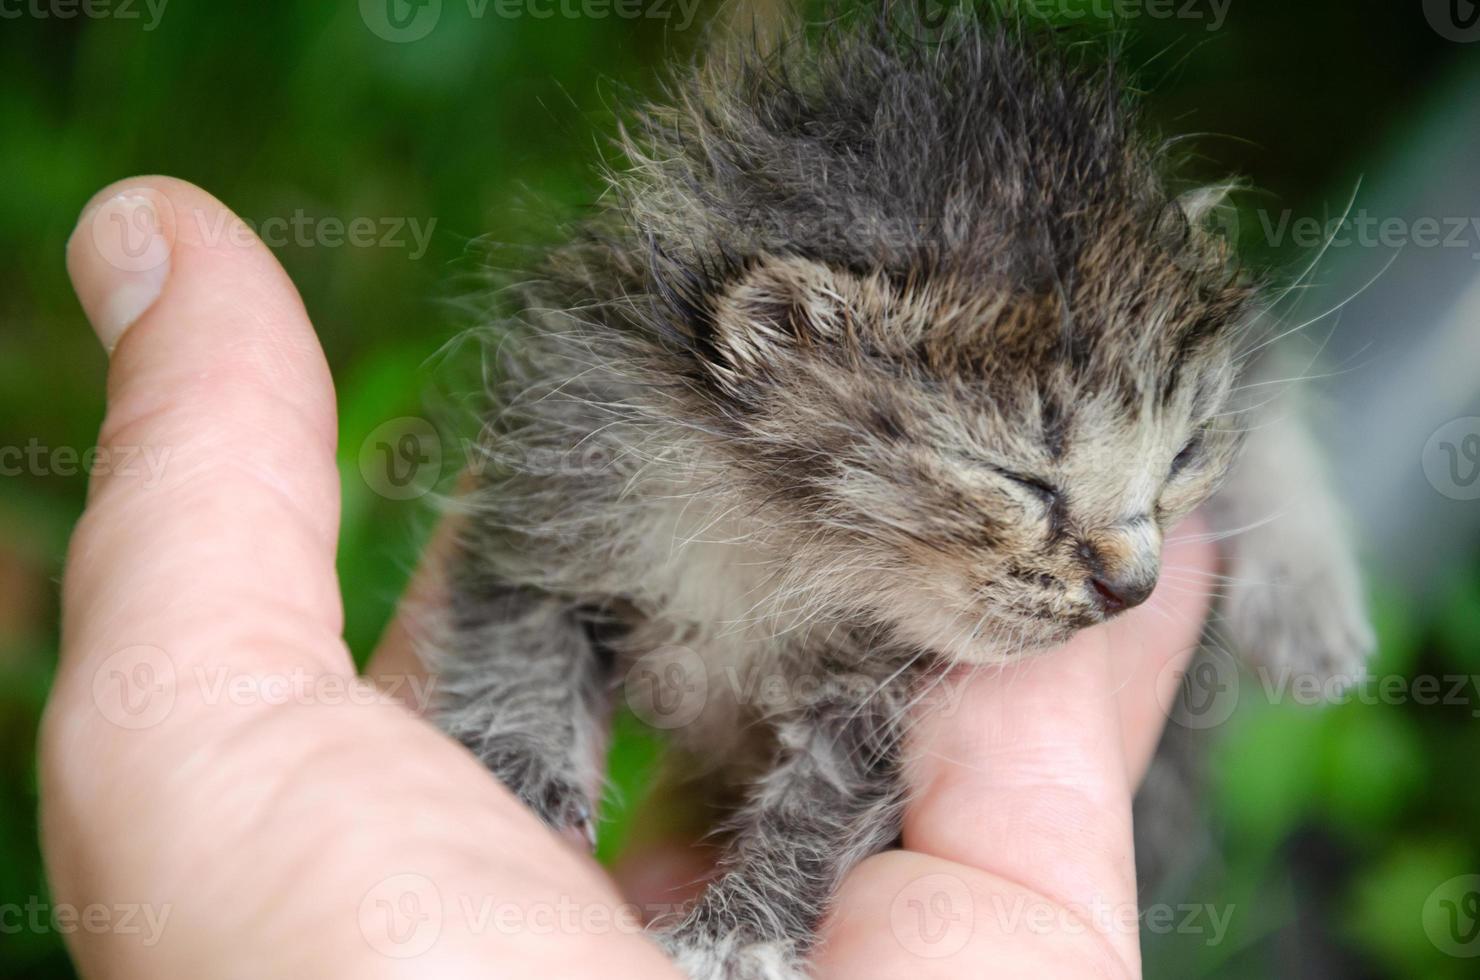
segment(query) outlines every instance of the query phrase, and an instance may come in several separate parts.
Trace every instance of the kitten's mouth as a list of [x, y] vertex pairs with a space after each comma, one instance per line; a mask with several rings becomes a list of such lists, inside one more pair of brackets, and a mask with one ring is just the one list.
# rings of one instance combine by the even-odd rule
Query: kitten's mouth
[[897, 621], [905, 636], [926, 647], [933, 648], [948, 662], [977, 663], [1006, 663], [1067, 642], [1084, 629], [1102, 624], [1112, 616], [1102, 607], [1093, 603], [1069, 604], [1061, 593], [1055, 596], [1057, 603], [1023, 601], [959, 607], [952, 611], [939, 609], [920, 617], [917, 610]]
[[1100, 624], [1110, 618], [1104, 612], [1092, 607], [1084, 607], [1062, 612], [1041, 608], [1011, 608], [1007, 611], [1015, 618], [1032, 623], [1039, 629], [1062, 631], [1066, 637], [1080, 630]]
[[1084, 611], [1068, 617], [1064, 617], [1060, 620], [1070, 631], [1075, 632], [1107, 622], [1110, 617], [1091, 611]]
[[1085, 607], [1064, 611], [1057, 611], [1041, 608], [1009, 608], [1000, 612], [998, 618], [1004, 636], [1013, 637], [1024, 653], [1064, 644], [1085, 629], [1100, 625], [1114, 617], [1094, 607]]
[[1008, 610], [1008, 615], [1002, 619], [1006, 635], [1015, 636], [1025, 653], [1063, 644], [1088, 627], [1099, 625], [1104, 619], [1091, 610], [1076, 611], [1068, 614], [1058, 613], [1040, 609], [1027, 612], [1020, 610]]

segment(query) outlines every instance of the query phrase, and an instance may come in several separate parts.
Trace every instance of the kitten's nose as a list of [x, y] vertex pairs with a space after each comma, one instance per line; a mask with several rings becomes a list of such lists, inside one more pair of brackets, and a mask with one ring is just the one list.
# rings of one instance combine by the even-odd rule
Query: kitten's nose
[[1089, 580], [1090, 590], [1103, 611], [1108, 615], [1114, 615], [1144, 603], [1152, 593], [1156, 584], [1156, 577], [1118, 577], [1094, 575]]
[[1153, 592], [1159, 576], [1161, 535], [1158, 526], [1147, 517], [1124, 521], [1080, 541], [1076, 552], [1084, 564], [1086, 593], [1106, 619], [1144, 603]]

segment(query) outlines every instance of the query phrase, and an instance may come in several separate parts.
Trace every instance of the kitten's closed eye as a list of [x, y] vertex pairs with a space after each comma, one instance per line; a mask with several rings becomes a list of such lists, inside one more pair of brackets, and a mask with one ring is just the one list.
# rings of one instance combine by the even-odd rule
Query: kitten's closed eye
[[1200, 431], [1192, 437], [1174, 458], [1171, 464], [1168, 479], [1174, 478], [1189, 467], [1197, 458], [1203, 446], [1203, 433]]
[[1046, 506], [1051, 508], [1055, 507], [1061, 503], [1061, 493], [1054, 487], [1041, 479], [993, 465], [992, 470], [1006, 480], [1028, 490]]
[[1067, 522], [1067, 502], [1062, 492], [1051, 484], [1039, 478], [1026, 474], [994, 466], [992, 470], [1005, 480], [1031, 493], [1043, 507], [1048, 524], [1048, 533], [1051, 538], [1056, 538], [1062, 535]]

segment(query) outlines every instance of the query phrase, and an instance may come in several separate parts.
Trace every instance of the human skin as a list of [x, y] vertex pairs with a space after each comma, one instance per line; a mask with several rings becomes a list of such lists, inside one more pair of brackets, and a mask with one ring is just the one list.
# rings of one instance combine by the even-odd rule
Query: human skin
[[[328, 368], [296, 291], [267, 248], [247, 232], [222, 235], [224, 205], [190, 183], [141, 176], [107, 187], [90, 202], [68, 247], [67, 264], [83, 308], [111, 355], [100, 447], [153, 447], [170, 453], [159, 480], [137, 472], [96, 472], [71, 545], [63, 588], [62, 658], [40, 736], [43, 841], [56, 906], [142, 907], [167, 917], [157, 936], [119, 928], [77, 929], [68, 940], [84, 977], [559, 977], [657, 978], [677, 975], [640, 933], [613, 925], [611, 910], [664, 892], [659, 858], [610, 878], [593, 860], [547, 829], [460, 748], [396, 697], [355, 687], [335, 570], [339, 501], [334, 393]], [[844, 882], [816, 959], [817, 977], [1140, 976], [1130, 802], [1159, 737], [1171, 691], [1200, 634], [1215, 557], [1196, 518], [1170, 536], [1163, 586], [1147, 605], [1011, 668], [959, 678], [953, 710], [922, 716], [910, 746], [914, 793], [899, 849], [865, 860]], [[386, 691], [419, 674], [403, 622], [391, 625], [369, 673]], [[129, 715], [110, 684], [119, 677], [148, 681], [158, 698]], [[409, 946], [381, 913], [398, 908], [424, 914]], [[579, 909], [575, 928], [534, 927], [538, 909]], [[108, 236], [120, 228], [147, 237], [120, 253]], [[1114, 919], [1084, 923], [1083, 909], [1114, 909]], [[298, 696], [279, 697], [283, 677], [297, 679]], [[434, 597], [436, 580], [423, 575], [415, 588]], [[492, 907], [507, 913], [493, 922], [474, 913]]]

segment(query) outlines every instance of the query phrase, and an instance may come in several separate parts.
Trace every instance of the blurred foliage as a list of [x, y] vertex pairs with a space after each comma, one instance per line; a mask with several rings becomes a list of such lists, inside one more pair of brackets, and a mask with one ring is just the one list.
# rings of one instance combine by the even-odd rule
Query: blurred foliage
[[[131, 5], [138, 18], [59, 16], [65, 5], [10, 5], [0, 25], [0, 168], [9, 182], [0, 213], [0, 446], [87, 447], [101, 418], [104, 359], [71, 297], [60, 256], [80, 207], [101, 185], [134, 172], [166, 172], [204, 185], [249, 220], [312, 218], [436, 221], [427, 250], [288, 242], [276, 249], [313, 317], [339, 385], [344, 524], [340, 560], [349, 644], [363, 658], [383, 627], [432, 522], [428, 507], [378, 497], [359, 476], [359, 449], [377, 425], [424, 411], [433, 366], [474, 356], [448, 341], [477, 317], [485, 238], [516, 264], [521, 247], [551, 240], [558, 216], [575, 214], [601, 190], [592, 172], [617, 111], [654, 86], [658, 61], [693, 49], [700, 31], [655, 18], [470, 16], [475, 6], [448, 1], [437, 27], [416, 43], [390, 43], [368, 28], [355, 0], [239, 6], [174, 0], [155, 23], [146, 4]], [[1213, 946], [1194, 933], [1147, 937], [1148, 972], [1168, 976], [1463, 976], [1467, 962], [1444, 955], [1426, 933], [1422, 910], [1440, 882], [1475, 868], [1480, 786], [1471, 776], [1480, 747], [1472, 690], [1465, 705], [1348, 703], [1317, 712], [1245, 697], [1219, 748], [1215, 790], [1219, 859], [1188, 894], [1234, 910], [1228, 938]], [[1340, 0], [1237, 0], [1217, 32], [1204, 19], [1141, 17], [1124, 24], [1152, 117], [1164, 131], [1214, 133], [1195, 142], [1209, 176], [1237, 170], [1273, 200], [1314, 213], [1346, 197], [1357, 173], [1407, 137], [1407, 116], [1433, 93], [1462, 48], [1444, 43], [1425, 23], [1417, 2], [1353, 6]], [[34, 732], [56, 653], [54, 582], [86, 488], [81, 476], [29, 473], [0, 479], [0, 906], [46, 900], [35, 830]], [[1431, 619], [1413, 622], [1397, 589], [1385, 589], [1380, 673], [1447, 675], [1477, 670], [1480, 574], [1470, 574]], [[72, 975], [54, 930], [0, 933], [0, 975], [45, 978]], [[613, 770], [632, 797], [657, 755], [657, 743], [624, 721]], [[631, 812], [616, 806], [605, 831], [619, 841]], [[1066, 16], [1108, 6], [1070, 0], [1057, 6]], [[456, 385], [435, 400], [459, 404]]]

